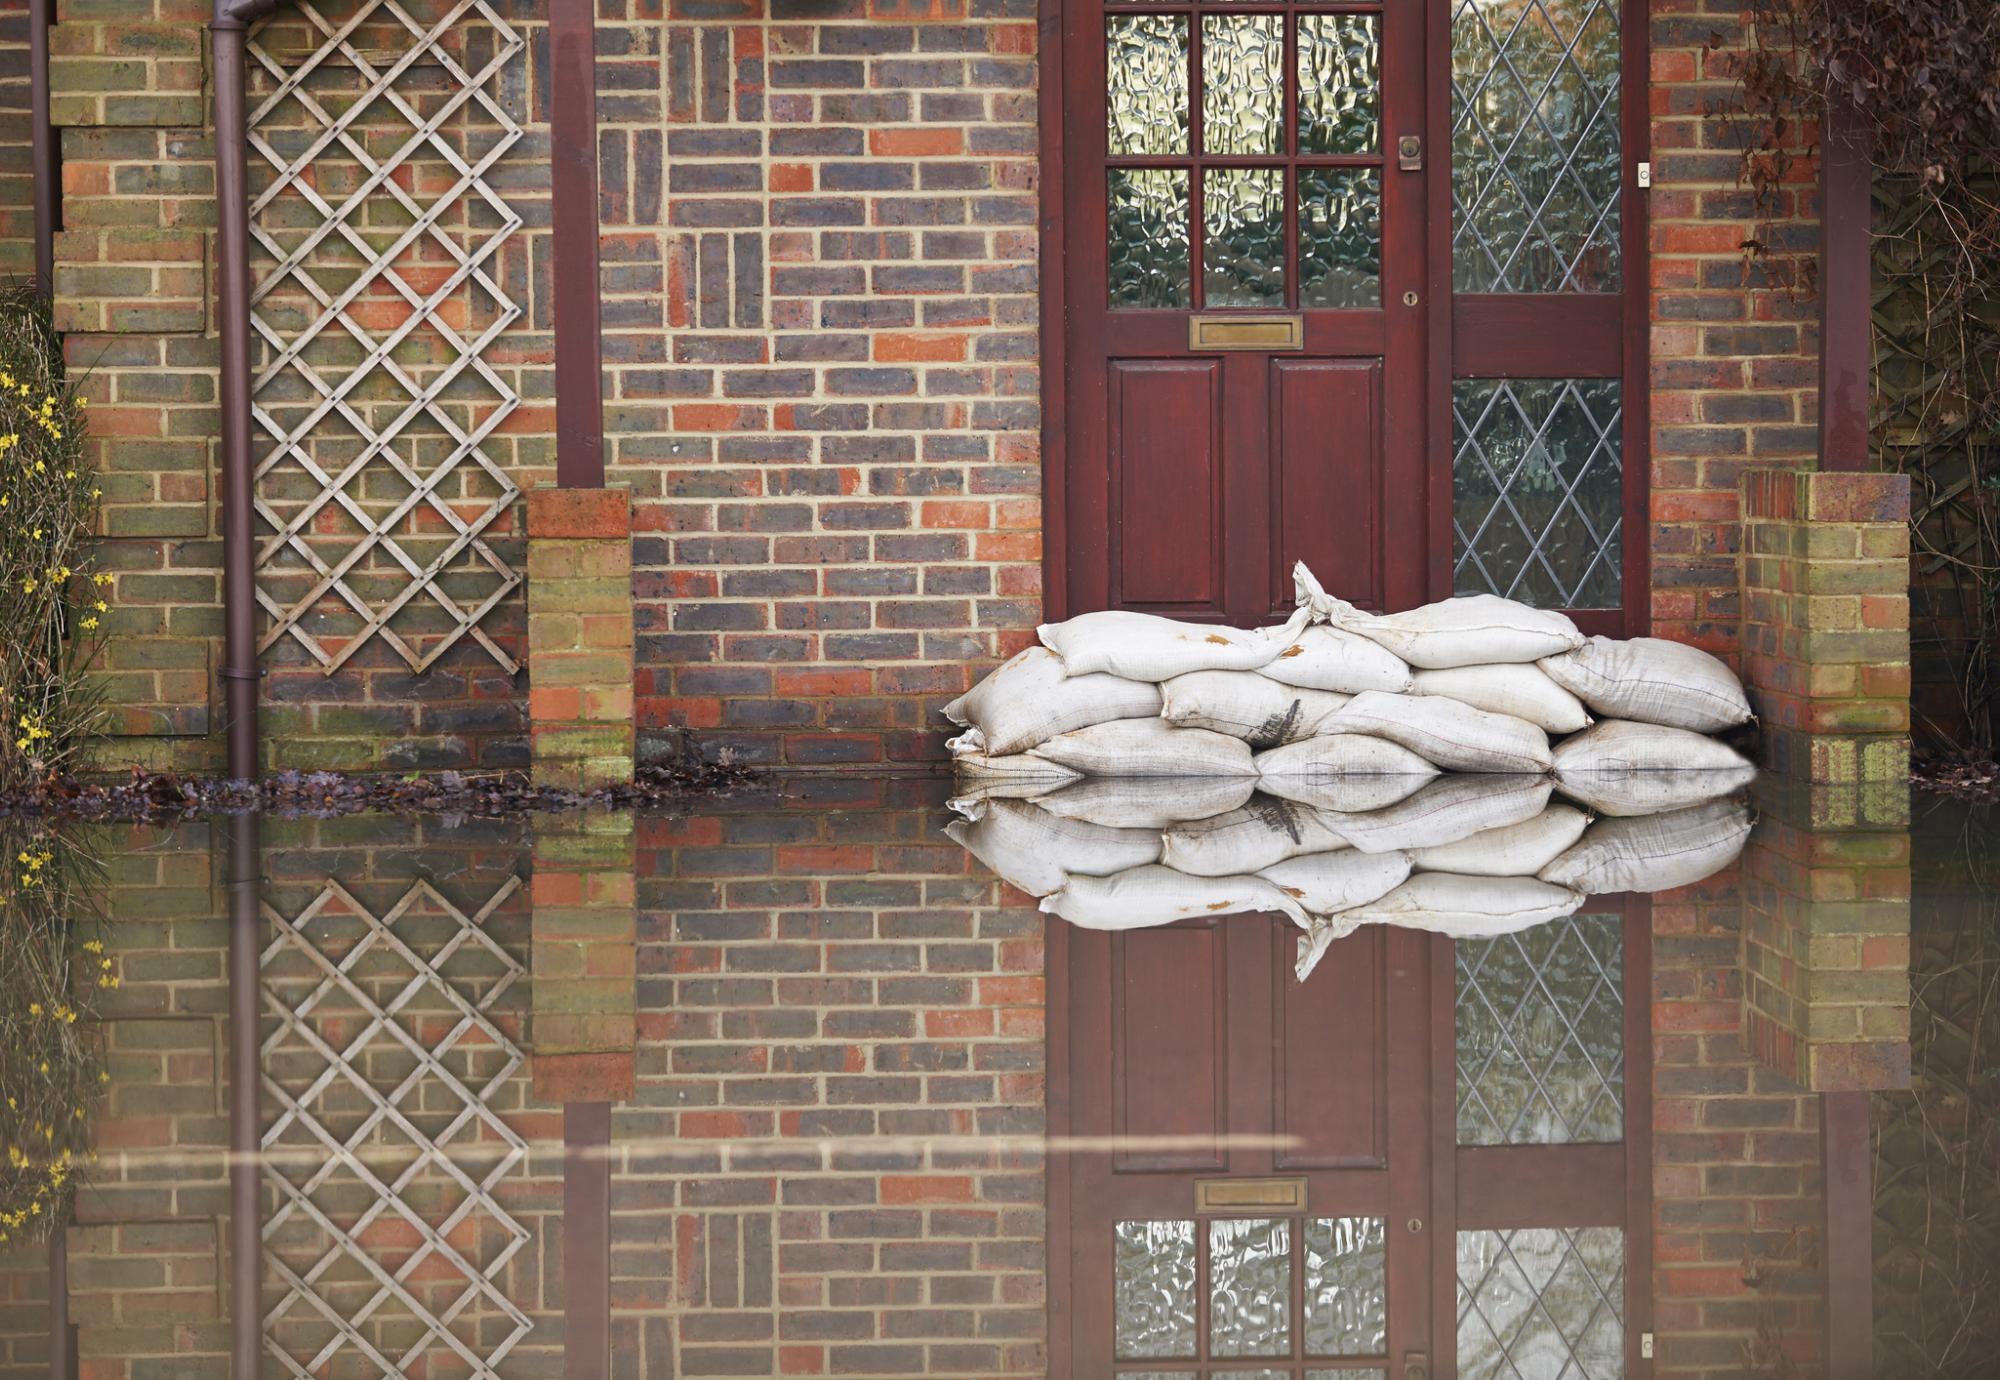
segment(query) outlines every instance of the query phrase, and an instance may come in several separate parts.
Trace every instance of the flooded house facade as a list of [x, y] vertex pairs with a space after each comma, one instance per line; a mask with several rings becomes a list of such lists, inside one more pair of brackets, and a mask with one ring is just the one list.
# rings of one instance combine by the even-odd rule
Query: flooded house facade
[[[71, 363], [85, 374], [102, 481], [119, 761], [217, 762], [229, 679], [259, 678], [266, 763], [299, 768], [507, 767], [651, 751], [681, 735], [742, 761], [795, 768], [934, 764], [943, 756], [939, 706], [1052, 619], [1104, 606], [1251, 625], [1289, 611], [1294, 560], [1358, 605], [1390, 609], [1484, 589], [1572, 611], [1585, 630], [1691, 639], [1743, 668], [1767, 721], [1803, 731], [1802, 771], [1893, 774], [1909, 713], [1899, 481], [1864, 475], [1853, 414], [1867, 365], [1865, 295], [1772, 285], [1785, 254], [1821, 250], [1829, 285], [1866, 271], [1865, 213], [1818, 217], [1821, 186], [1852, 208], [1855, 154], [1835, 139], [1766, 205], [1744, 185], [1732, 105], [1742, 33], [1735, 5], [1601, 0], [1159, 4], [1114, 0], [625, 0], [588, 6], [491, 0], [331, 1], [230, 7], [218, 49], [199, 0], [59, 3], [49, 35], [53, 289]], [[249, 412], [256, 666], [224, 665], [223, 259], [216, 192], [215, 53], [243, 49]]]

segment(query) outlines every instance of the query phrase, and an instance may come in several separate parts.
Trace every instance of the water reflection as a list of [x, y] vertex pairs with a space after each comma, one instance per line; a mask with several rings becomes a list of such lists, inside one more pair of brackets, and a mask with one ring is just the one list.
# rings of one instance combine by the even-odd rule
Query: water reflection
[[[68, 1307], [79, 1366], [229, 1375], [231, 1016], [254, 1009], [259, 1112], [253, 1337], [267, 1375], [912, 1375], [1279, 1376], [1640, 1374], [1648, 1337], [1660, 1372], [1832, 1375], [1851, 1353], [1878, 1375], [1982, 1375], [1994, 1356], [1996, 995], [2000, 990], [1991, 827], [1980, 812], [1938, 807], [1909, 828], [1899, 799], [1736, 791], [1646, 812], [1544, 780], [1445, 778], [1302, 801], [1221, 783], [1013, 782], [952, 795], [934, 782], [815, 781], [665, 819], [264, 821], [252, 862], [247, 980], [232, 981], [229, 840], [208, 825], [62, 833], [81, 879], [36, 931], [9, 915], [6, 1096], [30, 1094], [26, 1011], [67, 1003], [85, 1067], [109, 1077], [73, 1121], [92, 1150], [57, 1262], [36, 1229], [0, 1246], [0, 1375], [50, 1374], [50, 1294]], [[8, 1140], [46, 1172], [17, 1119]]]

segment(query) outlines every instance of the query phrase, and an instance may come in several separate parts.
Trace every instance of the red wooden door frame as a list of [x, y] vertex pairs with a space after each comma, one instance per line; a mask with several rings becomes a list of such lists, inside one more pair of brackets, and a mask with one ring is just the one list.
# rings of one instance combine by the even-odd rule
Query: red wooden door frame
[[[1426, 185], [1427, 284], [1426, 331], [1428, 598], [1444, 598], [1452, 592], [1452, 473], [1451, 382], [1455, 376], [1524, 374], [1533, 370], [1573, 372], [1581, 361], [1616, 359], [1615, 369], [1599, 364], [1594, 374], [1623, 377], [1623, 470], [1622, 617], [1587, 615], [1579, 620], [1587, 631], [1639, 636], [1650, 630], [1650, 257], [1647, 201], [1637, 184], [1637, 165], [1650, 160], [1649, 12], [1644, 0], [1623, 0], [1621, 15], [1622, 291], [1597, 303], [1554, 304], [1575, 348], [1553, 356], [1544, 343], [1561, 336], [1519, 316], [1521, 302], [1489, 297], [1460, 304], [1452, 292], [1450, 27], [1453, 0], [1425, 0], [1426, 144], [1432, 169]], [[1069, 560], [1071, 458], [1068, 453], [1070, 288], [1064, 268], [1070, 217], [1066, 188], [1065, 90], [1067, 0], [1038, 0], [1039, 62], [1043, 599], [1045, 619], [1059, 620], [1084, 610], [1071, 607]], [[1487, 324], [1517, 352], [1485, 352], [1478, 343]]]

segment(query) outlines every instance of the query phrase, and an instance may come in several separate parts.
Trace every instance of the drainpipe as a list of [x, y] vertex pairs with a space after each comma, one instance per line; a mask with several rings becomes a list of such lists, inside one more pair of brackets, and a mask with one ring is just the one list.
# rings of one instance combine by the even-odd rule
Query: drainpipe
[[276, 9], [278, 0], [216, 0], [211, 24], [216, 193], [218, 214], [216, 303], [219, 329], [225, 633], [223, 677], [228, 773], [233, 780], [249, 780], [258, 776], [258, 672], [255, 616], [250, 299], [245, 72], [245, 43], [247, 27]]
[[33, 187], [33, 228], [35, 273], [40, 292], [53, 296], [53, 244], [58, 194], [54, 133], [50, 118], [49, 28], [52, 22], [53, 0], [29, 0], [29, 28], [31, 93], [31, 156]]

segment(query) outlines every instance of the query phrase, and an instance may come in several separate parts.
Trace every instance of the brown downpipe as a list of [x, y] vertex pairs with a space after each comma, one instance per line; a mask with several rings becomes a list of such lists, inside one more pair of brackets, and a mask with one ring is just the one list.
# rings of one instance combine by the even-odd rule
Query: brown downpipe
[[[216, 304], [219, 330], [225, 611], [224, 683], [228, 773], [233, 780], [254, 779], [259, 773], [257, 722], [259, 689], [255, 617], [250, 302], [245, 45], [247, 27], [276, 8], [278, 0], [216, 0], [211, 24], [215, 169], [218, 220]], [[223, 820], [229, 915], [230, 1252], [231, 1374], [234, 1380], [257, 1380], [263, 1351], [260, 1070], [258, 1041], [261, 865], [258, 818], [254, 810]]]
[[31, 156], [33, 187], [33, 231], [36, 284], [42, 293], [53, 295], [53, 239], [55, 231], [59, 191], [57, 182], [55, 138], [50, 116], [49, 30], [52, 20], [53, 0], [29, 0], [29, 28], [31, 92]]
[[251, 354], [245, 45], [247, 27], [276, 8], [278, 0], [216, 0], [211, 26], [213, 71], [213, 121], [218, 226], [216, 303], [220, 341], [220, 416], [225, 629], [223, 679], [228, 775], [235, 780], [251, 780], [259, 775], [258, 732], [259, 676], [256, 645], [251, 392]]

